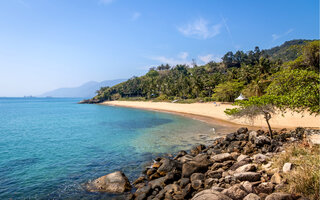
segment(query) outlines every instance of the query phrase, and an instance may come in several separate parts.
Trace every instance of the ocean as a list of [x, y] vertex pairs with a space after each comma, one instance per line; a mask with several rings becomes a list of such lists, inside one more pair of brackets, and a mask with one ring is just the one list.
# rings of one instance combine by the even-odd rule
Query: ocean
[[123, 196], [100, 193], [90, 193], [84, 189], [83, 184], [89, 181], [117, 170], [123, 171], [131, 181], [138, 177], [143, 169], [156, 157], [168, 153], [191, 149], [194, 145], [211, 141], [216, 135], [213, 128], [218, 132], [220, 125], [210, 125], [204, 122], [172, 114], [126, 108], [99, 105], [77, 104], [81, 99], [71, 98], [0, 98], [0, 199], [104, 199], [123, 198]]

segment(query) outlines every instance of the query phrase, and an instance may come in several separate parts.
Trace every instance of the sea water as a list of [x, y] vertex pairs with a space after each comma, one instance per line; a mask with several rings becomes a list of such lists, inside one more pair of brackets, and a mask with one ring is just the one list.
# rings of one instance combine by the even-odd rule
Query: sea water
[[117, 170], [123, 171], [131, 181], [138, 177], [145, 166], [157, 156], [182, 150], [189, 150], [193, 145], [201, 143], [208, 142], [216, 136], [212, 129], [219, 130], [219, 125], [214, 126], [198, 121], [180, 116], [164, 113], [127, 108], [99, 105], [77, 104], [81, 99], [69, 98], [0, 98], [0, 199], [98, 199], [123, 198], [123, 196], [100, 193], [91, 193], [86, 191], [83, 186], [86, 182]]

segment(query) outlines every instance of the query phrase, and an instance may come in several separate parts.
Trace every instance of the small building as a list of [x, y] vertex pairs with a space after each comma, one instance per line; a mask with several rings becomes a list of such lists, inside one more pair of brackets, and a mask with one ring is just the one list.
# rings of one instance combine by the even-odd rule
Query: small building
[[236, 98], [235, 101], [240, 100], [249, 100], [247, 98], [242, 95], [242, 92], [239, 96], [239, 97]]

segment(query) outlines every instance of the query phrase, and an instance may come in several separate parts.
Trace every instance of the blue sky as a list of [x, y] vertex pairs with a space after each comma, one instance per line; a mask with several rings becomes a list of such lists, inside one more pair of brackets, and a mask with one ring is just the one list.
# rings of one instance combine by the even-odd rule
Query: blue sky
[[165, 63], [173, 64], [182, 63], [189, 63], [194, 58], [199, 65], [212, 60], [218, 61], [227, 51], [250, 50], [257, 46], [263, 49], [279, 45], [288, 40], [295, 39], [319, 39], [319, 0], [268, 0], [261, 1], [245, 0], [239, 1], [223, 0], [175, 0], [63, 0], [0, 0], [0, 96], [12, 96], [37, 95], [56, 88], [77, 86], [88, 81], [101, 81], [143, 75], [150, 67]]

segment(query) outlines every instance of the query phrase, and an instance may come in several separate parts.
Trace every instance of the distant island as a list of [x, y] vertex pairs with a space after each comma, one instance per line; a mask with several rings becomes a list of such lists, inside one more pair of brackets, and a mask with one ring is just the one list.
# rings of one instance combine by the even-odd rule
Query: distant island
[[41, 97], [72, 97], [87, 98], [91, 98], [95, 96], [96, 95], [96, 91], [100, 89], [101, 87], [105, 87], [107, 86], [111, 87], [124, 81], [126, 81], [126, 79], [117, 79], [113, 80], [108, 80], [100, 82], [92, 81], [86, 83], [78, 87], [70, 88], [61, 88], [46, 92], [38, 96]]

